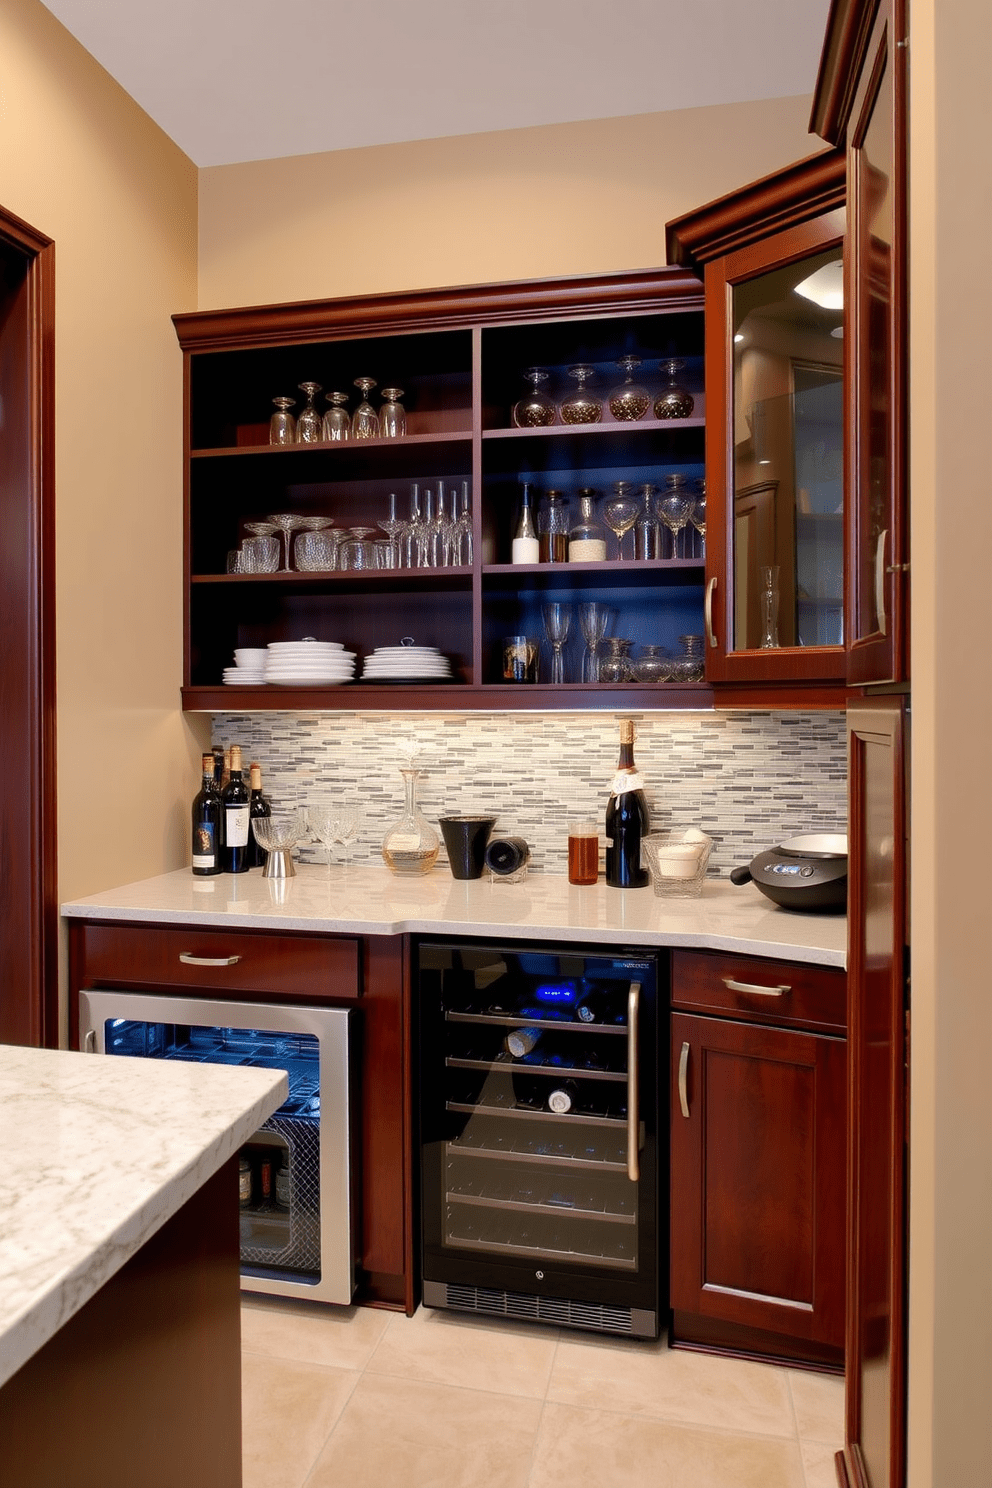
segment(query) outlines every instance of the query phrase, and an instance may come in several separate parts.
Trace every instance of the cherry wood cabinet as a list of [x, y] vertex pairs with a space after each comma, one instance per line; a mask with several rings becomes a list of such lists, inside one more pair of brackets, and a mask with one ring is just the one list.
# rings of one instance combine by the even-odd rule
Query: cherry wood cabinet
[[[78, 991], [96, 987], [193, 995], [198, 989], [211, 998], [250, 999], [262, 1002], [318, 1001], [355, 1007], [360, 1021], [358, 1087], [360, 1137], [356, 1153], [361, 1201], [360, 1263], [355, 1301], [413, 1311], [416, 1285], [413, 1261], [412, 1123], [410, 1085], [409, 978], [405, 936], [353, 937], [256, 930], [129, 924], [73, 919], [69, 920], [70, 1047], [79, 1047]], [[188, 956], [228, 965], [191, 966]]]
[[720, 704], [842, 706], [847, 666], [843, 622], [843, 464], [845, 387], [841, 264], [846, 242], [845, 152], [832, 149], [778, 172], [667, 224], [668, 261], [697, 270], [705, 280], [707, 399], [706, 471], [708, 510], [705, 610], [707, 674]]
[[[187, 709], [274, 708], [521, 708], [709, 705], [712, 697], [706, 683], [590, 685], [577, 681], [582, 642], [574, 619], [566, 651], [568, 681], [552, 688], [546, 651], [538, 684], [503, 683], [503, 636], [543, 634], [542, 604], [599, 600], [615, 614], [610, 633], [679, 650], [678, 637], [702, 632], [703, 557], [632, 560], [632, 533], [620, 561], [611, 535], [605, 562], [512, 565], [510, 559], [522, 483], [566, 492], [576, 522], [579, 489], [592, 487], [602, 497], [618, 479], [663, 487], [667, 474], [703, 477], [706, 414], [702, 290], [695, 276], [674, 268], [647, 272], [180, 315], [174, 319], [185, 360], [185, 547], [187, 578], [183, 704]], [[390, 494], [405, 517], [412, 484], [449, 495], [468, 483], [473, 511], [473, 562], [462, 566], [355, 572], [228, 574], [225, 556], [243, 537], [246, 523], [284, 512], [333, 518], [336, 527], [373, 526], [387, 516]], [[409, 635], [451, 657], [453, 685], [223, 686], [222, 675], [236, 648], [307, 637], [342, 641], [361, 656]], [[294, 396], [305, 379], [354, 393], [354, 378], [367, 376], [404, 388], [409, 430], [406, 437], [272, 447], [266, 442], [273, 396]], [[576, 387], [567, 370], [579, 362], [595, 368], [591, 390], [605, 402], [601, 423], [515, 428], [512, 407], [527, 392], [523, 371], [541, 365], [556, 404]], [[690, 417], [617, 422], [608, 410], [608, 392], [625, 377], [616, 362], [627, 353], [642, 357], [637, 377], [655, 400], [666, 384], [660, 363], [675, 356], [686, 360], [683, 380], [696, 400]]]
[[844, 1359], [845, 1279], [844, 1269], [846, 1125], [845, 977], [842, 972], [703, 952], [673, 953], [671, 1040], [671, 1335], [672, 1343], [839, 1367]]

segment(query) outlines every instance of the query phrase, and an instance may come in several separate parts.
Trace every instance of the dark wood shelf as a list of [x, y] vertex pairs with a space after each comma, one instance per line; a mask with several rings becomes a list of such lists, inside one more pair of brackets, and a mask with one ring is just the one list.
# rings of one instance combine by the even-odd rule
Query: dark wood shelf
[[713, 709], [713, 692], [706, 684], [625, 684], [619, 687], [579, 684], [548, 685], [536, 684], [408, 684], [376, 685], [358, 683], [289, 687], [265, 684], [249, 688], [220, 683], [182, 687], [182, 706], [185, 711], [215, 712], [392, 710], [397, 711], [545, 711], [586, 709], [643, 711], [651, 710]]
[[591, 424], [571, 424], [559, 423], [543, 426], [487, 428], [483, 430], [483, 441], [509, 439], [549, 439], [563, 436], [601, 438], [620, 433], [624, 435], [648, 432], [652, 433], [692, 429], [705, 430], [705, 416], [694, 416], [686, 419], [667, 419], [647, 418], [627, 422], [612, 420]]
[[348, 454], [386, 449], [390, 450], [456, 443], [470, 444], [472, 437], [471, 425], [462, 430], [405, 436], [401, 438], [383, 438], [340, 441], [325, 441], [288, 445], [257, 444], [196, 449], [190, 451], [190, 460], [205, 460], [259, 458], [294, 459], [317, 453], [329, 454], [343, 458]]

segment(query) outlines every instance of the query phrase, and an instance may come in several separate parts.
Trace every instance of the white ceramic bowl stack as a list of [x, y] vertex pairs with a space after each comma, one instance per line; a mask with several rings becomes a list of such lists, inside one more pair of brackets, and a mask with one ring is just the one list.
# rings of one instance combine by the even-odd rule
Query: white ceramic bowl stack
[[353, 680], [356, 653], [345, 651], [341, 642], [325, 642], [310, 638], [297, 642], [271, 642], [268, 647], [264, 676], [265, 683], [287, 686], [316, 685], [335, 685]]
[[234, 665], [224, 669], [223, 680], [225, 685], [246, 686], [262, 685], [265, 681], [265, 667], [268, 656], [268, 649], [264, 648], [237, 648], [234, 653]]
[[435, 647], [410, 645], [377, 648], [365, 658], [361, 680], [366, 682], [385, 683], [423, 681], [441, 682], [451, 680], [451, 670], [448, 658]]

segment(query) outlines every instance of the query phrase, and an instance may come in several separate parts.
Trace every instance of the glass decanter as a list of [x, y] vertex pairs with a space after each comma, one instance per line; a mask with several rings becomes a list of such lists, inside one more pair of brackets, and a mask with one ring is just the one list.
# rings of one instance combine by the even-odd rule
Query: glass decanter
[[431, 871], [439, 855], [440, 838], [416, 804], [416, 784], [423, 771], [413, 766], [400, 770], [404, 782], [405, 802], [402, 816], [387, 832], [383, 840], [381, 852], [386, 865], [395, 873], [403, 875], [421, 875]]
[[299, 385], [299, 390], [305, 393], [307, 402], [297, 418], [296, 429], [296, 442], [302, 443], [322, 441], [323, 417], [315, 405], [315, 396], [322, 390], [319, 384], [308, 381]]
[[630, 682], [633, 676], [630, 654], [631, 647], [633, 643], [631, 639], [612, 637], [606, 640], [607, 653], [599, 663], [599, 683], [604, 684], [611, 684], [615, 685]]
[[660, 369], [667, 378], [667, 385], [654, 403], [654, 415], [659, 419], [679, 419], [691, 417], [694, 406], [694, 397], [678, 383], [678, 376], [687, 366], [684, 358], [671, 358], [660, 362]]
[[407, 432], [406, 412], [399, 400], [405, 395], [402, 388], [389, 387], [382, 390], [383, 403], [379, 412], [379, 433], [381, 437], [388, 438], [404, 437]]
[[357, 439], [378, 438], [380, 432], [378, 415], [368, 400], [368, 395], [376, 385], [376, 379], [362, 377], [354, 379], [354, 385], [362, 391], [362, 400], [352, 418], [352, 438]]
[[636, 681], [643, 683], [660, 683], [669, 680], [672, 674], [672, 660], [666, 648], [656, 644], [644, 644], [640, 654], [633, 662], [633, 674]]
[[595, 510], [596, 492], [594, 488], [581, 488], [578, 493], [581, 513], [579, 522], [570, 530], [568, 541], [568, 559], [569, 563], [602, 562], [607, 560], [607, 544], [605, 527], [597, 520]]
[[332, 406], [326, 410], [323, 420], [323, 440], [330, 442], [341, 442], [349, 439], [351, 435], [351, 420], [345, 406], [349, 397], [345, 392], [336, 391], [327, 395], [327, 400]]
[[613, 417], [619, 421], [626, 422], [640, 420], [650, 407], [650, 396], [644, 388], [634, 382], [634, 370], [641, 365], [641, 358], [631, 353], [617, 360], [616, 365], [627, 373], [625, 381], [613, 390], [609, 395], [608, 404]]
[[515, 404], [512, 411], [513, 424], [517, 427], [541, 427], [553, 425], [556, 419], [556, 410], [553, 401], [541, 389], [541, 384], [548, 381], [549, 375], [545, 369], [538, 367], [532, 367], [523, 374], [525, 380], [531, 384], [531, 391]]
[[650, 483], [646, 483], [639, 488], [645, 505], [635, 523], [635, 557], [639, 560], [646, 561], [661, 558], [661, 549], [659, 523], [654, 511], [653, 500], [656, 488]]
[[277, 397], [272, 400], [277, 410], [270, 418], [269, 435], [269, 444], [274, 445], [287, 445], [295, 443], [296, 437], [296, 428], [294, 416], [289, 411], [295, 404], [295, 400], [287, 397]]
[[594, 368], [587, 364], [579, 364], [568, 368], [568, 375], [578, 382], [577, 390], [559, 404], [559, 412], [562, 422], [566, 424], [587, 424], [600, 422], [602, 417], [602, 401], [589, 392], [586, 386], [587, 381], [594, 375]]
[[567, 561], [570, 521], [567, 498], [563, 492], [549, 489], [542, 499], [538, 514], [539, 558], [540, 563], [562, 563]]

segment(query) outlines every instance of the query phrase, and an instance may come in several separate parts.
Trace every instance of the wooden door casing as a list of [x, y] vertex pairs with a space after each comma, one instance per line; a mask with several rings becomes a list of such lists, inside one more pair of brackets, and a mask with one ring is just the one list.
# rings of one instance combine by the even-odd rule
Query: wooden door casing
[[821, 1346], [839, 1358], [844, 1338], [844, 1275], [845, 1043], [838, 1038], [677, 1013], [672, 1015], [671, 1202], [671, 1304], [676, 1315], [690, 1315]]

